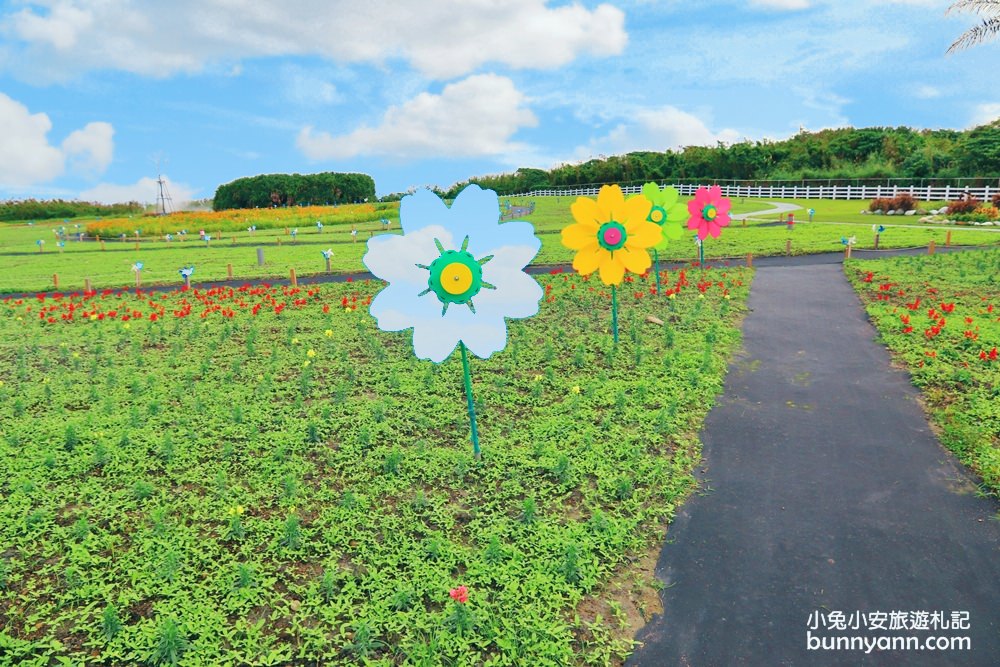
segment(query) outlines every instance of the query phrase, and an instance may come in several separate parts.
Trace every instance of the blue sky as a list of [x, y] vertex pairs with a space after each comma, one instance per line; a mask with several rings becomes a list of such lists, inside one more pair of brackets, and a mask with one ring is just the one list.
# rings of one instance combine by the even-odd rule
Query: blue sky
[[788, 137], [803, 128], [880, 125], [963, 129], [1000, 117], [1000, 93], [995, 85], [1000, 46], [996, 40], [946, 57], [948, 45], [977, 19], [971, 14], [944, 15], [949, 2], [932, 0], [744, 0], [571, 2], [536, 0], [341, 0], [0, 0], [0, 198], [57, 197], [104, 201], [156, 199], [157, 159], [175, 200], [210, 197], [218, 185], [242, 176], [277, 172], [359, 171], [373, 175], [379, 195], [430, 185], [446, 186], [472, 176], [512, 171], [520, 166], [545, 168], [633, 150], [668, 150], [688, 145]]

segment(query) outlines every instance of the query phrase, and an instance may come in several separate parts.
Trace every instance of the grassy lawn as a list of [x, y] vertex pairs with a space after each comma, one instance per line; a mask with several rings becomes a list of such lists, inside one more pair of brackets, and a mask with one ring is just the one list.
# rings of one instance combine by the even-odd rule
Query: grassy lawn
[[937, 426], [942, 442], [983, 478], [985, 490], [1000, 496], [1000, 360], [996, 357], [1000, 342], [1000, 249], [984, 252], [898, 258], [875, 261], [851, 261], [846, 268], [848, 277], [858, 291], [881, 338], [899, 361], [908, 368], [915, 384], [921, 388], [933, 423]]
[[[77, 298], [9, 299], [0, 302], [0, 510], [0, 664], [195, 664], [610, 664], [629, 653], [632, 635], [658, 604], [651, 571], [667, 523], [692, 487], [701, 449], [695, 435], [720, 388], [728, 357], [740, 342], [739, 326], [752, 271], [733, 269], [667, 273], [675, 297], [650, 297], [651, 278], [628, 283], [619, 293], [622, 335], [618, 349], [611, 345], [609, 295], [597, 281], [561, 274], [540, 277], [546, 295], [537, 318], [511, 323], [507, 350], [471, 364], [484, 454], [479, 462], [471, 456], [459, 359], [438, 365], [413, 359], [408, 335], [377, 332], [365, 304], [382, 285], [363, 281], [303, 289], [264, 287], [156, 294], [102, 293]], [[448, 597], [460, 585], [469, 591], [464, 606]]]
[[[390, 230], [399, 233], [398, 205], [377, 210], [373, 207], [272, 210], [236, 212], [203, 219], [192, 213], [179, 218], [99, 221], [112, 229], [143, 227], [144, 235], [160, 224], [158, 231], [185, 227], [190, 233], [169, 243], [160, 236], [146, 237], [137, 245], [131, 235], [100, 243], [68, 240], [60, 253], [53, 230], [63, 224], [0, 225], [0, 292], [53, 290], [53, 275], [58, 274], [60, 290], [81, 290], [88, 278], [94, 288], [134, 286], [133, 263], [143, 261], [143, 284], [180, 284], [179, 268], [195, 265], [194, 281], [226, 280], [230, 264], [236, 280], [287, 279], [292, 268], [301, 276], [323, 273], [326, 265], [320, 250], [333, 249], [332, 271], [351, 273], [365, 270], [361, 262], [368, 236], [382, 232], [381, 216], [392, 220]], [[856, 235], [858, 248], [873, 248], [872, 224], [878, 222], [890, 227], [880, 238], [880, 248], [924, 247], [932, 240], [943, 246], [950, 229], [952, 245], [1000, 245], [1000, 228], [948, 227], [915, 224], [902, 219], [857, 215], [865, 202], [786, 200], [818, 210], [813, 224], [801, 210], [793, 231], [778, 223], [774, 214], [743, 224], [736, 222], [717, 239], [709, 239], [704, 247], [707, 259], [785, 254], [788, 240], [793, 254], [842, 251], [841, 237]], [[525, 218], [532, 222], [544, 244], [535, 264], [564, 264], [572, 261], [572, 252], [560, 245], [560, 230], [571, 222], [569, 207], [575, 197], [536, 198], [536, 211]], [[698, 257], [692, 234], [672, 244], [660, 257], [669, 260], [689, 261]], [[767, 200], [734, 201], [735, 213], [772, 208]], [[197, 229], [214, 227], [236, 230], [215, 232], [209, 245], [197, 239]], [[258, 267], [256, 249], [263, 248], [265, 264]], [[327, 220], [321, 232], [315, 225], [316, 218]], [[259, 226], [254, 235], [245, 230], [249, 223]], [[284, 231], [299, 228], [296, 238]], [[357, 239], [351, 235], [351, 227], [358, 227]], [[42, 253], [35, 243], [45, 239]]]

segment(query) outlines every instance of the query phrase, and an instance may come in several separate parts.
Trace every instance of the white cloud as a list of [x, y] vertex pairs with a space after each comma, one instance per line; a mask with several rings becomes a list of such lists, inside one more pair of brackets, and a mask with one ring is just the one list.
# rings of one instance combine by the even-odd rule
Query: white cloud
[[969, 128], [983, 125], [988, 124], [996, 120], [1000, 119], [1000, 102], [984, 103], [977, 105], [974, 109], [972, 121]]
[[758, 7], [766, 9], [785, 10], [797, 10], [809, 8], [811, 4], [810, 0], [750, 0], [750, 6], [754, 7]]
[[[129, 185], [102, 183], [79, 194], [80, 200], [104, 203], [121, 203], [135, 201], [145, 204], [157, 203], [159, 195], [159, 187], [156, 179], [149, 177], [143, 177], [133, 184]], [[173, 182], [164, 175], [167, 193], [175, 211], [182, 208], [195, 198], [196, 191], [187, 185]]]
[[291, 65], [281, 69], [286, 99], [293, 104], [304, 107], [328, 106], [339, 103], [342, 99], [335, 85], [328, 80], [322, 73], [310, 71], [298, 66]]
[[27, 107], [4, 94], [0, 93], [0, 161], [0, 187], [11, 188], [25, 187], [52, 181], [64, 173], [67, 159], [89, 172], [103, 172], [111, 161], [113, 152], [113, 127], [108, 123], [94, 122], [70, 134], [58, 148], [49, 143], [48, 134], [53, 127], [47, 113], [30, 113]]
[[510, 79], [492, 74], [476, 75], [444, 87], [440, 95], [425, 92], [402, 104], [388, 109], [377, 127], [362, 126], [344, 135], [336, 136], [308, 127], [302, 129], [297, 140], [298, 148], [310, 159], [340, 159], [363, 155], [381, 155], [407, 159], [437, 157], [501, 156], [511, 152], [523, 152], [527, 147], [509, 140], [520, 128], [538, 125], [536, 117], [527, 107], [524, 95], [517, 90]]
[[918, 99], [932, 99], [941, 97], [942, 91], [937, 87], [925, 84], [923, 84], [916, 87], [913, 93]]
[[367, 0], [364, 4], [345, 0], [174, 0], [166, 11], [163, 4], [154, 0], [40, 0], [18, 11], [0, 15], [0, 35], [20, 50], [6, 58], [7, 67], [58, 81], [83, 70], [109, 68], [160, 77], [182, 72], [195, 72], [212, 63], [231, 63], [242, 58], [287, 55], [318, 55], [343, 63], [357, 62], [382, 63], [399, 57], [430, 77], [448, 79], [466, 74], [492, 61], [516, 68], [553, 68], [570, 62], [584, 54], [603, 56], [621, 54], [627, 42], [623, 11], [606, 3], [590, 9], [577, 3], [548, 7], [548, 0], [439, 0], [435, 2], [402, 3], [391, 0]]
[[111, 163], [113, 156], [113, 140], [114, 130], [111, 124], [104, 122], [91, 122], [82, 129], [72, 132], [62, 143], [62, 149], [69, 160], [80, 170], [90, 173], [103, 173]]
[[672, 150], [694, 145], [712, 146], [721, 141], [729, 143], [738, 141], [743, 137], [734, 129], [725, 129], [714, 132], [697, 116], [668, 105], [657, 109], [645, 109], [634, 112], [628, 121], [621, 122], [610, 133], [576, 149], [575, 159], [586, 159], [593, 156], [619, 154], [636, 151], [659, 151]]

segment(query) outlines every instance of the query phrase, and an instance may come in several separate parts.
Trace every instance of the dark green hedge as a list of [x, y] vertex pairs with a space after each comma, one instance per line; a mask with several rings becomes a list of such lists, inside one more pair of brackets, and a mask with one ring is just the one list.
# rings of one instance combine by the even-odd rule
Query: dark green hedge
[[375, 181], [367, 174], [325, 172], [307, 175], [293, 174], [272, 174], [241, 178], [218, 187], [215, 194], [213, 205], [214, 210], [280, 206], [342, 204], [375, 200]]

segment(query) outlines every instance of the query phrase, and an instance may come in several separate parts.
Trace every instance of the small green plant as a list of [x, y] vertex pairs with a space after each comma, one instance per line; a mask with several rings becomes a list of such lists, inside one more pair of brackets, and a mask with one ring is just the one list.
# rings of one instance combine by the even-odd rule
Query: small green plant
[[115, 605], [109, 602], [105, 607], [101, 616], [101, 630], [102, 634], [106, 640], [111, 640], [122, 630], [123, 625]]
[[283, 525], [281, 543], [288, 548], [292, 550], [298, 550], [302, 544], [302, 538], [301, 523], [299, 517], [294, 514], [290, 514], [286, 519]]
[[173, 618], [165, 618], [157, 627], [155, 633], [155, 643], [152, 651], [149, 656], [148, 661], [156, 665], [164, 665], [168, 664], [174, 666], [180, 664], [180, 660], [188, 645], [188, 641], [181, 626]]

